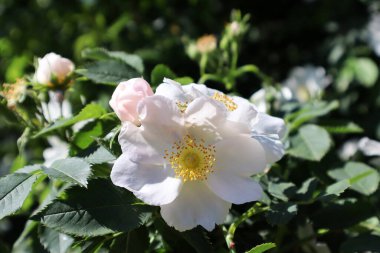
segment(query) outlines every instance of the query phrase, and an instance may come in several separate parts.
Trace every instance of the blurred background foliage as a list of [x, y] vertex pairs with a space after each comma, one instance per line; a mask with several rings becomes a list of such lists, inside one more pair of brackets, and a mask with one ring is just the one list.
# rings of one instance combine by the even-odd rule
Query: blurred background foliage
[[[334, 81], [326, 90], [326, 100], [338, 99], [340, 103], [339, 109], [331, 114], [332, 119], [348, 118], [364, 129], [365, 135], [371, 138], [380, 139], [379, 115], [380, 103], [380, 86], [377, 79], [379, 62], [379, 58], [368, 44], [368, 33], [367, 26], [372, 14], [380, 10], [380, 1], [370, 0], [345, 0], [341, 1], [321, 0], [261, 0], [251, 1], [237, 0], [233, 1], [197, 0], [171, 1], [167, 0], [113, 1], [88, 0], [68, 1], [38, 0], [0, 0], [0, 83], [14, 82], [25, 74], [33, 72], [34, 57], [54, 52], [71, 59], [80, 67], [85, 61], [81, 56], [81, 51], [86, 48], [97, 47], [104, 47], [110, 50], [137, 54], [143, 59], [145, 67], [144, 77], [149, 78], [149, 74], [155, 65], [161, 63], [168, 65], [179, 76], [191, 76], [196, 80], [200, 77], [198, 65], [185, 54], [185, 43], [206, 34], [215, 34], [220, 39], [220, 33], [227, 24], [232, 9], [239, 9], [251, 15], [249, 30], [244, 38], [240, 52], [239, 65], [254, 64], [260, 67], [261, 71], [278, 82], [285, 80], [292, 67], [309, 64], [323, 66]], [[38, 161], [41, 157], [43, 140], [31, 140], [26, 158], [18, 156], [17, 141], [23, 130], [4, 105], [0, 106], [0, 175], [6, 174], [11, 170]], [[243, 75], [237, 80], [236, 91], [247, 98], [253, 93], [261, 88], [261, 80], [253, 75]], [[90, 89], [86, 93], [98, 98], [104, 93], [111, 94], [113, 87], [99, 86], [94, 90], [84, 82], [77, 85], [75, 89]], [[355, 134], [351, 136], [335, 137], [335, 144], [338, 148], [346, 139], [354, 138]], [[7, 233], [3, 240], [11, 243], [16, 239], [19, 233]], [[222, 88], [211, 82], [211, 86]], [[12, 222], [17, 225], [17, 217]], [[2, 237], [2, 228], [0, 223], [0, 234]]]

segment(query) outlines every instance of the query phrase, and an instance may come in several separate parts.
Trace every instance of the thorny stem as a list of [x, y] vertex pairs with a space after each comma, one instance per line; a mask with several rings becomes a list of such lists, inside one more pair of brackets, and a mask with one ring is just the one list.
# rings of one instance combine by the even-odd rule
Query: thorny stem
[[234, 236], [235, 232], [237, 228], [240, 224], [248, 219], [252, 216], [266, 211], [269, 210], [269, 207], [262, 207], [262, 203], [257, 203], [249, 209], [239, 217], [236, 221], [232, 223], [227, 231], [225, 231], [225, 238], [227, 245], [230, 250], [230, 253], [236, 253], [235, 249]]

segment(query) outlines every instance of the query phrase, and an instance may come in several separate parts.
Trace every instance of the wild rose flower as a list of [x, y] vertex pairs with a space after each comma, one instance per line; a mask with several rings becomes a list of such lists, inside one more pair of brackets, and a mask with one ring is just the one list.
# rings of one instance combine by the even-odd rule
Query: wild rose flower
[[[197, 86], [193, 85], [186, 86], [190, 93], [183, 92], [174, 85], [173, 93], [168, 96], [162, 96], [163, 88], [158, 89], [155, 95], [143, 98], [137, 105], [137, 112], [140, 119], [141, 126], [137, 126], [128, 121], [124, 123], [119, 138], [123, 153], [114, 164], [111, 174], [111, 178], [114, 184], [132, 191], [136, 196], [148, 204], [160, 206], [163, 219], [170, 225], [181, 231], [187, 230], [200, 225], [210, 231], [218, 224], [223, 223], [232, 203], [240, 204], [261, 199], [262, 190], [259, 184], [249, 177], [261, 172], [265, 169], [267, 162], [267, 148], [262, 143], [252, 136], [252, 126], [260, 122], [264, 123], [255, 127], [256, 135], [278, 131], [278, 122], [251, 110], [245, 102], [236, 98], [237, 104], [221, 93], [212, 98], [199, 90], [208, 91], [204, 85]], [[251, 115], [253, 119], [247, 119]], [[176, 94], [174, 98], [169, 97]]]
[[373, 49], [377, 56], [380, 56], [380, 14], [378, 13], [376, 13], [372, 15], [369, 23], [368, 24], [367, 31], [368, 29], [368, 41], [370, 45]]
[[152, 96], [153, 92], [149, 84], [142, 78], [134, 78], [127, 81], [119, 83], [119, 84], [115, 90], [109, 103], [111, 107], [122, 122], [131, 122], [137, 125], [141, 124], [140, 123], [137, 108], [138, 103], [144, 98], [148, 96]]
[[297, 67], [292, 70], [288, 78], [284, 83], [284, 88], [289, 90], [292, 95], [291, 98], [296, 100], [300, 102], [305, 102], [311, 99], [319, 97], [322, 93], [325, 88], [331, 83], [331, 77], [327, 76], [324, 67], [316, 67], [309, 65], [304, 67]]
[[359, 149], [363, 152], [364, 155], [369, 156], [380, 156], [380, 142], [367, 138], [369, 137], [365, 137], [361, 139], [360, 140], [358, 144]]
[[62, 92], [49, 91], [48, 94], [49, 98], [49, 102], [43, 102], [41, 103], [42, 111], [44, 118], [48, 120], [49, 122], [53, 122], [62, 117], [64, 118], [68, 118], [72, 116], [72, 108], [70, 103], [66, 98], [65, 100], [64, 96]]
[[35, 73], [35, 80], [37, 83], [45, 85], [51, 87], [55, 87], [57, 83], [58, 86], [65, 85], [69, 76], [71, 75], [74, 70], [75, 66], [74, 66], [73, 62], [66, 58], [64, 58], [57, 54], [53, 53], [48, 53], [42, 58], [38, 58], [38, 64], [37, 69]]
[[17, 83], [9, 84], [3, 84], [3, 89], [4, 90], [0, 91], [0, 95], [6, 99], [8, 108], [13, 109], [16, 107], [16, 104], [23, 101], [26, 95], [27, 87], [25, 80], [21, 79], [20, 79], [15, 82]]

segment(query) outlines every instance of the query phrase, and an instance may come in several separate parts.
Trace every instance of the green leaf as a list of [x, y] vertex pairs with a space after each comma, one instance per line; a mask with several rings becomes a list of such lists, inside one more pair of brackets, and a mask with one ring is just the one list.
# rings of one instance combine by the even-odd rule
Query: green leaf
[[276, 247], [276, 244], [274, 243], [263, 243], [265, 244], [261, 244], [256, 246], [250, 250], [245, 253], [262, 253], [268, 251], [268, 250]]
[[119, 60], [102, 60], [86, 64], [84, 69], [78, 69], [76, 72], [81, 75], [82, 75], [96, 83], [103, 84], [108, 84], [114, 86], [123, 81], [126, 81], [132, 78], [141, 76], [141, 73], [137, 71], [134, 67], [132, 67], [124, 62]]
[[95, 152], [88, 156], [89, 157], [84, 158], [88, 163], [93, 164], [100, 164], [110, 162], [115, 160], [116, 158], [111, 152], [104, 147], [102, 146], [100, 146]]
[[176, 78], [173, 80], [183, 85], [190, 84], [190, 83], [194, 83], [194, 81], [191, 77], [185, 76], [186, 77], [182, 77]]
[[309, 103], [302, 106], [302, 109], [298, 111], [287, 116], [286, 119], [290, 124], [290, 131], [297, 129], [300, 126], [304, 123], [313, 119], [326, 115], [339, 107], [339, 103], [337, 101], [333, 101], [329, 103], [327, 103], [323, 101], [314, 101], [311, 103]]
[[360, 193], [368, 196], [376, 191], [378, 187], [380, 179], [379, 174], [376, 170], [370, 167], [365, 164], [357, 162], [348, 162], [344, 167], [344, 168], [332, 170], [328, 172], [329, 176], [337, 180], [349, 179], [351, 185], [351, 189], [352, 189]]
[[129, 232], [128, 235], [127, 240], [125, 245], [126, 245], [123, 250], [118, 252], [137, 253], [146, 252], [149, 248], [149, 234], [146, 228], [142, 226], [137, 229], [134, 230]]
[[89, 49], [84, 49], [82, 52], [82, 57], [85, 58], [95, 60], [105, 60], [114, 59], [119, 60], [129, 65], [134, 68], [141, 74], [143, 73], [144, 69], [143, 61], [142, 60], [139, 56], [131, 54], [128, 54], [124, 52], [120, 51], [109, 51], [103, 48], [87, 48]]
[[73, 143], [78, 147], [82, 149], [85, 149], [89, 147], [95, 140], [95, 139], [103, 134], [103, 127], [101, 122], [97, 121], [95, 122], [91, 122], [87, 124], [77, 132], [74, 136]]
[[208, 252], [213, 252], [213, 249], [210, 241], [205, 232], [199, 227], [192, 229], [181, 233], [181, 234], [186, 241], [199, 253]]
[[321, 125], [320, 126], [326, 129], [329, 133], [336, 134], [345, 134], [362, 133], [363, 131], [363, 129], [359, 126], [353, 122], [336, 122], [338, 123], [333, 123], [326, 125], [325, 124]]
[[304, 200], [308, 200], [312, 198], [318, 182], [316, 178], [310, 178], [303, 182], [302, 186], [298, 189], [295, 196], [297, 199]]
[[380, 236], [378, 235], [364, 234], [366, 235], [360, 235], [356, 237], [352, 238], [349, 239], [342, 244], [340, 248], [340, 252], [345, 253], [369, 252], [380, 252]]
[[108, 180], [100, 179], [96, 179], [89, 182], [88, 189], [84, 189], [77, 186], [72, 188], [67, 191], [66, 198], [55, 200], [43, 210], [31, 218], [38, 221], [46, 226], [64, 233], [80, 236], [98, 236], [118, 231], [127, 232], [137, 227], [142, 223], [145, 222], [147, 217], [146, 212], [149, 207], [142, 205], [134, 205], [135, 201], [133, 194], [124, 189], [115, 186]]
[[356, 80], [361, 84], [364, 86], [368, 87], [372, 87], [376, 82], [379, 73], [378, 68], [375, 62], [369, 58], [365, 58], [363, 57], [361, 58], [357, 58], [352, 60], [353, 68]]
[[97, 104], [93, 103], [89, 104], [85, 107], [75, 116], [71, 118], [67, 119], [62, 119], [57, 121], [52, 125], [43, 129], [33, 136], [35, 138], [52, 131], [55, 130], [66, 127], [70, 126], [81, 121], [87, 120], [90, 119], [95, 119], [100, 117], [106, 113], [105, 109], [101, 106]]
[[20, 173], [14, 173], [16, 174], [11, 174], [4, 177], [0, 178], [0, 219], [1, 219], [15, 212], [22, 207], [24, 202], [31, 190], [34, 183], [38, 178], [36, 175]]
[[319, 200], [325, 201], [329, 201], [341, 195], [344, 191], [350, 187], [350, 183], [349, 180], [345, 179], [328, 186], [325, 191], [321, 193], [318, 197]]
[[38, 237], [38, 223], [34, 221], [27, 221], [24, 229], [22, 233], [15, 243], [14, 244], [12, 249], [12, 253], [50, 253], [46, 250], [45, 250]]
[[287, 201], [295, 194], [296, 190], [296, 186], [292, 183], [281, 183], [269, 182], [268, 187], [268, 192], [273, 196], [281, 200], [286, 201]]
[[292, 148], [288, 152], [290, 155], [308, 160], [315, 161], [320, 161], [323, 157], [328, 151], [331, 145], [331, 140], [329, 135], [326, 130], [318, 126], [314, 125], [305, 125], [300, 128], [297, 135], [290, 139]]
[[49, 167], [43, 167], [43, 171], [50, 177], [56, 179], [80, 185], [81, 186], [87, 187], [87, 181], [91, 173], [90, 165], [82, 159], [78, 158], [68, 158], [66, 159], [57, 160]]
[[297, 213], [298, 208], [296, 204], [289, 202], [282, 202], [284, 203], [280, 203], [271, 205], [269, 210], [266, 214], [266, 217], [268, 221], [271, 225], [282, 225], [288, 223]]
[[152, 71], [151, 76], [151, 85], [153, 86], [157, 86], [163, 82], [164, 78], [175, 79], [176, 77], [176, 76], [172, 70], [170, 68], [163, 64], [157, 64]]
[[66, 253], [68, 249], [72, 244], [75, 240], [73, 238], [65, 234], [63, 234], [55, 230], [46, 227], [40, 226], [38, 231], [39, 233], [39, 238], [41, 243], [44, 247], [47, 250], [51, 253]]

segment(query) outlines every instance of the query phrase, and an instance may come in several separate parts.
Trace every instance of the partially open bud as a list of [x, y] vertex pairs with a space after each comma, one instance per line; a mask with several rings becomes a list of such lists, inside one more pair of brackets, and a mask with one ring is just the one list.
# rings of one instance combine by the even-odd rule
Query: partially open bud
[[196, 43], [197, 50], [201, 53], [209, 53], [215, 50], [217, 46], [217, 40], [215, 36], [213, 35], [205, 35], [199, 38], [198, 39]]
[[139, 126], [140, 122], [138, 116], [137, 107], [138, 103], [145, 97], [153, 95], [153, 92], [149, 84], [142, 78], [134, 78], [127, 81], [119, 83], [119, 84], [115, 90], [109, 103], [111, 107], [115, 112], [119, 118], [122, 122], [129, 121]]
[[64, 58], [57, 54], [53, 53], [50, 53], [41, 58], [38, 59], [38, 65], [34, 77], [36, 82], [40, 84], [45, 85], [51, 88], [65, 88], [70, 81], [70, 76], [74, 70], [75, 66], [71, 60]]
[[17, 83], [9, 84], [4, 83], [2, 91], [1, 90], [0, 95], [6, 99], [7, 103], [7, 107], [10, 109], [14, 109], [17, 103], [22, 102], [25, 97], [27, 88], [27, 85], [24, 79], [19, 79], [15, 82]]

